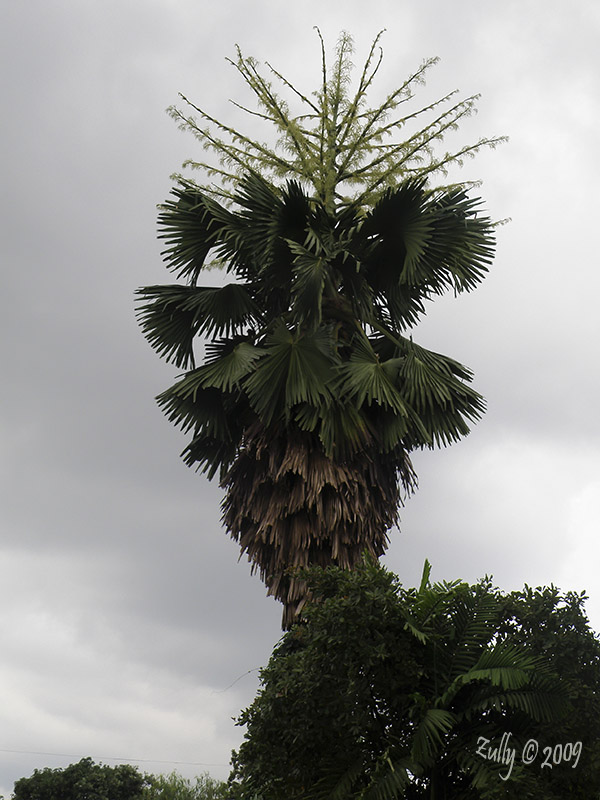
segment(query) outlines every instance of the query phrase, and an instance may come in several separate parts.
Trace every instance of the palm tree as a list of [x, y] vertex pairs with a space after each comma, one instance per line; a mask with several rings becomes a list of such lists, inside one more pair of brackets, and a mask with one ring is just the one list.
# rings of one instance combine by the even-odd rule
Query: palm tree
[[[224, 487], [223, 522], [275, 597], [285, 604], [283, 627], [288, 627], [305, 601], [305, 584], [294, 575], [300, 566], [333, 564], [352, 569], [367, 552], [377, 558], [386, 550], [389, 528], [398, 522], [398, 506], [417, 483], [408, 453], [417, 448], [446, 445], [463, 437], [485, 408], [482, 397], [469, 386], [471, 372], [456, 361], [416, 345], [409, 332], [425, 310], [425, 301], [448, 291], [469, 291], [484, 277], [494, 253], [493, 225], [462, 186], [429, 187], [428, 177], [499, 139], [487, 139], [438, 158], [431, 147], [474, 108], [475, 96], [436, 112], [451, 95], [402, 118], [387, 121], [397, 107], [412, 97], [412, 89], [435, 60], [426, 63], [376, 109], [364, 109], [365, 96], [381, 63], [375, 39], [354, 96], [349, 95], [351, 40], [347, 33], [340, 38], [334, 68], [328, 76], [322, 39], [323, 83], [313, 102], [271, 67], [272, 71], [309, 109], [294, 117], [252, 60], [239, 53], [235, 65], [257, 96], [264, 119], [277, 126], [283, 147], [270, 150], [194, 107], [208, 127], [172, 108], [171, 113], [220, 158], [221, 167], [194, 163], [221, 182], [203, 187], [182, 176], [158, 214], [166, 264], [186, 283], [141, 288], [140, 321], [145, 334], [160, 355], [187, 371], [157, 399], [169, 418], [193, 436], [183, 454], [187, 464], [196, 465]], [[386, 137], [421, 114], [436, 111], [435, 120], [396, 145]], [[220, 288], [198, 285], [201, 270], [217, 265], [234, 279]], [[199, 336], [207, 337], [204, 362], [196, 367], [194, 345]]]

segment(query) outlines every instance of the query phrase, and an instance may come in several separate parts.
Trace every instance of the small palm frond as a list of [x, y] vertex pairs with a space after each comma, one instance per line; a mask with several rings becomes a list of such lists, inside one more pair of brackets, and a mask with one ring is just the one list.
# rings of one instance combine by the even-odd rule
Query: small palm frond
[[520, 647], [505, 641], [497, 643], [492, 647], [481, 653], [480, 657], [465, 676], [465, 680], [484, 678], [504, 689], [512, 689], [517, 688], [529, 679], [540, 665], [535, 658]]
[[218, 389], [224, 392], [231, 392], [234, 388], [239, 389], [241, 381], [249, 375], [254, 373], [256, 362], [267, 355], [266, 349], [256, 347], [248, 341], [240, 341], [232, 347], [228, 347], [226, 353], [209, 361], [180, 382], [180, 392], [188, 392], [193, 395], [199, 387], [206, 388], [210, 387]]
[[437, 753], [443, 748], [446, 735], [451, 731], [457, 721], [456, 716], [450, 711], [440, 708], [428, 708], [423, 716], [419, 721], [412, 740], [411, 755], [414, 761], [422, 766], [430, 766], [433, 762]]
[[418, 591], [418, 594], [421, 595], [425, 592], [430, 585], [430, 578], [432, 566], [428, 559], [425, 559], [422, 573], [421, 580]]
[[422, 261], [424, 277], [432, 293], [441, 294], [449, 288], [456, 293], [473, 290], [486, 275], [492, 262], [495, 246], [495, 237], [494, 228], [489, 217], [481, 214], [481, 199], [467, 196], [462, 189], [453, 189], [445, 192], [435, 192], [431, 194], [432, 234]]
[[306, 248], [292, 241], [287, 241], [294, 256], [292, 284], [291, 285], [292, 307], [292, 318], [295, 324], [302, 326], [306, 324], [308, 331], [314, 331], [320, 325], [322, 318], [322, 310], [323, 292], [329, 270], [329, 264], [324, 256], [315, 254]]
[[[499, 602], [495, 595], [482, 593], [478, 595], [460, 592], [451, 608], [453, 626], [453, 637], [450, 649], [451, 656], [447, 663], [448, 672], [445, 678], [449, 681], [471, 673], [474, 668], [486, 668], [489, 664], [496, 664], [493, 658], [489, 659], [490, 651], [488, 646], [496, 630], [500, 611]], [[514, 664], [509, 660], [501, 663]]]
[[390, 378], [388, 372], [368, 342], [363, 337], [357, 341], [349, 360], [338, 367], [338, 376], [336, 380], [336, 391], [341, 397], [353, 401], [358, 408], [374, 403], [387, 409], [391, 409], [394, 413], [404, 417], [408, 416], [408, 411], [398, 390]]
[[181, 454], [186, 466], [194, 466], [210, 480], [218, 473], [221, 479], [225, 475], [227, 470], [236, 458], [237, 449], [232, 440], [225, 441], [208, 436], [204, 432], [194, 437]]
[[245, 287], [240, 284], [229, 284], [222, 287], [207, 287], [174, 285], [145, 287], [136, 292], [148, 302], [138, 308], [138, 318], [144, 333], [150, 343], [159, 354], [179, 367], [194, 366], [193, 340], [199, 335], [214, 336], [230, 335], [241, 330], [250, 323], [260, 321], [261, 315], [257, 306]]
[[174, 270], [178, 278], [187, 278], [192, 284], [196, 281], [200, 271], [205, 265], [206, 257], [216, 243], [214, 220], [206, 204], [204, 194], [196, 188], [183, 185], [172, 189], [171, 194], [175, 196], [176, 201], [169, 200], [161, 206], [158, 219], [159, 225], [159, 239], [165, 239], [167, 246], [162, 254], [168, 268]]
[[401, 327], [414, 324], [424, 310], [423, 301], [450, 290], [456, 293], [473, 289], [485, 276], [491, 263], [495, 244], [492, 224], [488, 217], [478, 215], [479, 201], [470, 198], [461, 191], [435, 192], [426, 189], [423, 180], [412, 180], [387, 191], [366, 217], [356, 236], [363, 254], [363, 270], [367, 270], [369, 282], [380, 296], [384, 298], [392, 320]]
[[177, 285], [151, 286], [137, 290], [136, 294], [149, 301], [137, 309], [137, 317], [146, 338], [159, 355], [181, 367], [194, 366], [194, 357], [193, 342], [201, 326], [194, 309], [187, 306], [187, 301], [194, 292], [194, 288]]
[[281, 237], [280, 223], [284, 209], [280, 191], [270, 186], [267, 181], [256, 175], [248, 174], [241, 179], [235, 197], [235, 202], [240, 211], [236, 218], [236, 226], [239, 230], [234, 233], [235, 248], [247, 255], [254, 261], [257, 273], [264, 268], [264, 260], [269, 265], [274, 244]]
[[[407, 406], [408, 417], [397, 413], [393, 409], [378, 407], [374, 413], [367, 412], [364, 416], [367, 420], [370, 432], [383, 453], [391, 453], [398, 448], [404, 448], [405, 441], [409, 430], [420, 426], [420, 420]], [[420, 428], [423, 440], [427, 441], [427, 433], [424, 428]]]
[[331, 380], [331, 371], [334, 359], [329, 338], [322, 329], [311, 334], [293, 334], [281, 323], [266, 341], [264, 349], [266, 354], [244, 384], [250, 403], [265, 424], [268, 425], [282, 414], [282, 409], [288, 418], [294, 405], [302, 403], [317, 406], [326, 401], [330, 394], [327, 383]]
[[226, 414], [227, 410], [224, 394], [215, 389], [203, 389], [199, 386], [194, 387], [194, 391], [189, 391], [190, 385], [187, 376], [160, 394], [157, 399], [159, 405], [170, 420], [184, 432], [200, 427], [208, 427], [216, 435], [228, 436], [229, 425]]
[[437, 446], [443, 446], [453, 443], [469, 433], [470, 428], [466, 421], [477, 421], [485, 411], [485, 403], [482, 396], [465, 383], [471, 380], [472, 373], [462, 365], [450, 358], [418, 346], [411, 341], [404, 339], [402, 343], [404, 358], [398, 365], [397, 380], [402, 388], [403, 399], [415, 412], [428, 434], [429, 440]]
[[245, 426], [253, 415], [247, 404], [239, 394], [227, 394], [216, 388], [204, 388], [198, 384], [194, 384], [194, 371], [158, 396], [157, 401], [169, 420], [186, 432], [193, 431], [193, 438], [182, 453], [185, 463], [189, 466], [195, 465], [203, 472], [207, 472], [211, 480], [218, 470], [222, 476], [229, 467], [234, 457]]
[[539, 686], [535, 676], [530, 676], [530, 683], [525, 683], [519, 688], [501, 691], [493, 691], [487, 686], [483, 685], [477, 688], [469, 699], [469, 704], [464, 713], [464, 717], [468, 720], [493, 710], [499, 713], [505, 714], [509, 711], [517, 711], [536, 721], [550, 723], [562, 719], [572, 709], [567, 696], [565, 687], [555, 683], [553, 688]]
[[[568, 708], [566, 688], [547, 672], [547, 666], [539, 659], [535, 658], [520, 646], [501, 642], [482, 652], [476, 664], [467, 672], [456, 677], [439, 698], [439, 706], [448, 707], [457, 701], [457, 697], [461, 692], [464, 717], [468, 719], [492, 709], [501, 713], [511, 710], [517, 710], [538, 721], [552, 721], [563, 715]], [[463, 689], [468, 686], [473, 690], [465, 695]]]

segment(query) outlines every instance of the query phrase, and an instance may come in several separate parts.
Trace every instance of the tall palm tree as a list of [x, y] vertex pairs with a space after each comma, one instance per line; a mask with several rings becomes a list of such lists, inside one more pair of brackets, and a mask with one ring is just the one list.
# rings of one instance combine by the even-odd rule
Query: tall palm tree
[[[376, 109], [364, 109], [365, 95], [378, 69], [375, 39], [354, 96], [348, 95], [351, 38], [342, 35], [331, 75], [327, 73], [323, 49], [323, 83], [314, 103], [273, 70], [308, 108], [308, 113], [293, 117], [253, 61], [239, 53], [235, 65], [257, 96], [264, 113], [258, 114], [278, 128], [283, 140], [283, 155], [229, 128], [194, 106], [209, 128], [173, 109], [172, 113], [221, 159], [221, 168], [195, 164], [221, 179], [218, 185], [201, 186], [181, 176], [159, 215], [160, 236], [166, 240], [165, 261], [184, 283], [142, 288], [139, 315], [144, 332], [159, 354], [187, 371], [157, 399], [169, 418], [193, 435], [183, 454], [187, 465], [197, 465], [224, 488], [223, 522], [275, 597], [284, 602], [284, 627], [288, 627], [305, 600], [305, 587], [294, 571], [309, 564], [355, 567], [366, 551], [377, 558], [386, 550], [389, 528], [397, 522], [399, 503], [417, 484], [408, 453], [417, 448], [446, 445], [464, 436], [485, 407], [481, 396], [470, 387], [471, 372], [456, 361], [416, 345], [409, 332], [425, 310], [425, 301], [446, 291], [469, 291], [484, 277], [494, 253], [493, 225], [462, 186], [429, 187], [430, 175], [498, 140], [485, 140], [437, 158], [431, 147], [473, 109], [475, 97], [458, 102], [400, 144], [387, 143], [386, 137], [420, 114], [434, 110], [451, 96], [389, 123], [389, 115], [411, 96], [432, 59]], [[216, 264], [234, 279], [220, 288], [198, 285], [201, 270]], [[194, 344], [200, 336], [208, 337], [203, 364], [196, 366]]]

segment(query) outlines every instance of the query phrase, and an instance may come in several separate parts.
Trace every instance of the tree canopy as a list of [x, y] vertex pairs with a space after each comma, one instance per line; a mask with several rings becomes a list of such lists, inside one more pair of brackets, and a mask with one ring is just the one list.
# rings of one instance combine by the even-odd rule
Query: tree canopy
[[[503, 594], [486, 578], [473, 585], [459, 581], [431, 584], [427, 567], [419, 589], [404, 589], [393, 574], [372, 562], [350, 572], [334, 568], [309, 570], [308, 584], [315, 600], [303, 610], [301, 620], [281, 639], [261, 677], [261, 688], [253, 704], [240, 716], [239, 724], [247, 726], [244, 741], [233, 758], [232, 787], [244, 798], [255, 794], [265, 800], [324, 798], [440, 798], [462, 800], [516, 796], [553, 800], [593, 796], [600, 787], [597, 732], [600, 707], [600, 642], [587, 623], [580, 598], [550, 588]], [[543, 747], [580, 741], [580, 756], [542, 769]], [[515, 751], [513, 763], [490, 760], [478, 752], [485, 739], [497, 748], [507, 737]], [[526, 743], [532, 736], [540, 743], [539, 760], [527, 766], [520, 758]]]
[[146, 775], [146, 786], [144, 790], [144, 800], [226, 800], [228, 796], [227, 786], [225, 782], [216, 780], [206, 773], [197, 777], [193, 780], [187, 779], [175, 772], [165, 775]]
[[135, 767], [128, 765], [109, 766], [95, 763], [88, 757], [65, 768], [35, 770], [31, 776], [22, 778], [15, 782], [12, 800], [143, 800], [145, 780]]
[[191, 781], [174, 771], [167, 775], [141, 774], [136, 767], [125, 765], [109, 766], [96, 763], [88, 757], [64, 768], [35, 770], [31, 776], [16, 780], [11, 800], [226, 800], [229, 794], [226, 783], [212, 778], [207, 772]]

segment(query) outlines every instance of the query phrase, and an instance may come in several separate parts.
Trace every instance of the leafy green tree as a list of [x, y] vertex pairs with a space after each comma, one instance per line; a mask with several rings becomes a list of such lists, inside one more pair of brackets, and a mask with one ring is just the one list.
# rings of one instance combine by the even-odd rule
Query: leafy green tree
[[[233, 757], [232, 796], [269, 800], [377, 798], [425, 798], [451, 800], [493, 799], [518, 794], [528, 798], [554, 798], [540, 790], [539, 767], [525, 766], [519, 757], [526, 739], [546, 732], [548, 723], [567, 720], [567, 694], [573, 688], [556, 677], [551, 654], [538, 652], [521, 639], [521, 628], [507, 635], [507, 599], [486, 579], [473, 586], [461, 582], [430, 584], [427, 564], [420, 589], [403, 589], [395, 576], [372, 562], [350, 572], [336, 568], [308, 570], [310, 591], [319, 602], [308, 604], [302, 612], [302, 621], [285, 634], [261, 676], [261, 688], [253, 704], [240, 717], [239, 724], [248, 726], [243, 743]], [[492, 761], [478, 753], [482, 737], [497, 745], [508, 732], [516, 752], [513, 763]], [[599, 675], [597, 669], [593, 685], [597, 688]]]
[[551, 662], [553, 669], [567, 688], [572, 710], [558, 725], [542, 725], [537, 732], [539, 743], [545, 747], [581, 742], [581, 754], [575, 767], [575, 761], [553, 764], [541, 769], [537, 775], [540, 795], [545, 800], [587, 800], [593, 797], [600, 797], [600, 636], [591, 629], [584, 607], [586, 593], [567, 592], [563, 594], [556, 586], [532, 588], [526, 585], [523, 590], [508, 594], [504, 599], [503, 621], [497, 635], [526, 646], [535, 654]]
[[187, 779], [175, 772], [168, 775], [146, 775], [147, 784], [143, 796], [144, 800], [225, 800], [228, 796], [227, 783], [212, 778], [207, 774], [197, 777], [194, 781]]
[[[220, 166], [189, 162], [219, 181], [202, 187], [182, 176], [158, 215], [167, 267], [187, 283], [140, 288], [139, 318], [146, 336], [157, 352], [186, 373], [157, 399], [170, 419], [192, 435], [183, 458], [219, 481], [226, 491], [223, 506], [225, 525], [274, 595], [284, 603], [284, 627], [289, 626], [305, 602], [305, 586], [294, 570], [312, 564], [354, 568], [366, 551], [376, 558], [384, 552], [402, 500], [417, 484], [408, 454], [417, 448], [447, 445], [466, 435], [485, 407], [482, 397], [470, 387], [471, 372], [457, 361], [416, 345], [410, 332], [433, 297], [472, 290], [486, 274], [494, 252], [494, 226], [460, 184], [435, 188], [427, 180], [500, 139], [484, 139], [453, 152], [437, 153], [447, 134], [475, 109], [476, 96], [454, 102], [453, 93], [414, 111], [402, 111], [434, 60], [427, 61], [377, 107], [367, 107], [365, 100], [380, 66], [377, 36], [353, 93], [350, 84], [352, 40], [343, 34], [330, 72], [322, 49], [322, 84], [310, 98], [270, 66], [271, 73], [302, 107], [295, 115], [254, 60], [239, 53], [234, 65], [255, 95], [260, 112], [249, 111], [274, 127], [280, 144], [273, 149], [225, 125], [183, 98], [199, 117], [171, 109], [173, 116], [219, 159]], [[217, 265], [234, 279], [220, 288], [199, 285], [202, 271]], [[208, 337], [203, 364], [196, 366], [195, 345], [199, 336]], [[409, 134], [410, 126], [424, 116], [429, 121]]]
[[142, 800], [145, 780], [135, 767], [128, 765], [120, 765], [113, 767], [94, 763], [91, 758], [85, 758], [65, 768], [35, 770], [31, 776], [22, 778], [15, 782], [12, 800]]

